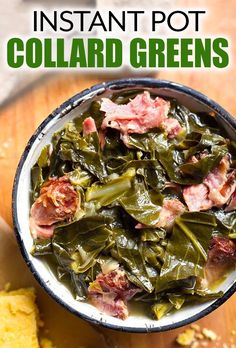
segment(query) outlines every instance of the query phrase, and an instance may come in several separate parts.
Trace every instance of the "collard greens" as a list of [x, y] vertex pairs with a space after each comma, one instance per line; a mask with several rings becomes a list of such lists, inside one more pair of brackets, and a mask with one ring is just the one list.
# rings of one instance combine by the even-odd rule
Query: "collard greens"
[[[104, 266], [110, 267], [117, 265], [123, 270], [132, 286], [140, 289], [132, 301], [144, 302], [150, 308], [150, 312], [158, 319], [170, 312], [179, 309], [190, 302], [200, 302], [214, 299], [220, 296], [202, 287], [212, 236], [220, 236], [235, 239], [236, 229], [236, 211], [226, 212], [223, 207], [214, 207], [203, 212], [189, 212], [183, 197], [183, 187], [202, 184], [209, 174], [216, 169], [223, 157], [231, 151], [232, 167], [235, 166], [235, 144], [225, 139], [214, 118], [206, 114], [195, 114], [171, 99], [170, 104], [169, 117], [178, 121], [183, 129], [177, 137], [169, 137], [163, 128], [153, 128], [144, 134], [130, 133], [123, 142], [119, 131], [108, 127], [105, 131], [100, 130], [105, 115], [100, 109], [100, 101], [93, 102], [87, 111], [65, 125], [63, 129], [54, 134], [51, 144], [46, 146], [32, 169], [32, 188], [31, 192], [32, 204], [36, 202], [45, 183], [54, 178], [66, 177], [78, 196], [79, 208], [69, 220], [60, 219], [55, 223], [52, 238], [35, 238], [32, 253], [48, 262], [60, 280], [64, 282], [78, 299], [86, 299], [89, 285], [101, 273]], [[120, 105], [125, 104], [139, 92], [115, 94], [111, 100]], [[83, 136], [83, 123], [88, 117], [92, 117], [98, 130]], [[173, 209], [177, 201], [182, 208], [181, 212], [172, 218], [168, 213], [168, 209]], [[168, 206], [169, 199], [174, 206]]]

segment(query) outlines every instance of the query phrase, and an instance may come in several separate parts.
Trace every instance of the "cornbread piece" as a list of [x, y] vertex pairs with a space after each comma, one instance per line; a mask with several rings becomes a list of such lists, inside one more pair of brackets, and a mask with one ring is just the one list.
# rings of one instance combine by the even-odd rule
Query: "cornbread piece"
[[52, 343], [51, 341], [46, 338], [41, 338], [40, 341], [40, 347], [43, 348], [55, 348]]
[[217, 334], [213, 331], [209, 329], [205, 328], [203, 328], [202, 332], [204, 336], [205, 337], [210, 340], [213, 341], [215, 341], [217, 338]]
[[186, 329], [186, 330], [178, 335], [176, 339], [177, 343], [182, 346], [187, 346], [191, 345], [194, 341], [195, 335], [195, 331], [193, 329], [189, 328]]
[[7, 292], [2, 290], [0, 293], [0, 314], [1, 318], [0, 323], [0, 348], [40, 348], [39, 343], [37, 335], [38, 329], [38, 311], [37, 307], [35, 303], [35, 294], [34, 289], [31, 288], [27, 289], [21, 289], [14, 291]]

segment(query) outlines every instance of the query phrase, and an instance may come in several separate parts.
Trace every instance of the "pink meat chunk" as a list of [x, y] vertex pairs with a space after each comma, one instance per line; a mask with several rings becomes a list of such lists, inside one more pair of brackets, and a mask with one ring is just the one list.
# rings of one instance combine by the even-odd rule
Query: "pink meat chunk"
[[230, 159], [228, 155], [225, 155], [222, 159], [217, 167], [211, 172], [207, 176], [203, 181], [203, 183], [186, 187], [183, 190], [183, 196], [188, 207], [189, 211], [202, 211], [210, 209], [214, 206], [220, 207], [227, 203], [234, 192], [236, 188], [236, 169], [229, 173], [230, 165]]
[[189, 211], [198, 211], [207, 210], [211, 208], [212, 206], [212, 202], [208, 197], [208, 192], [209, 192], [207, 187], [203, 182], [202, 184], [192, 185], [184, 188], [183, 191], [183, 196], [186, 203], [188, 207]]
[[[177, 199], [176, 198], [172, 199], [164, 199], [162, 208], [160, 212], [159, 219], [158, 223], [157, 223], [156, 227], [162, 228], [166, 228], [168, 229], [172, 227], [176, 218], [186, 211], [186, 207]], [[136, 229], [140, 229], [148, 227], [143, 224], [139, 223], [135, 226]]]
[[227, 179], [221, 188], [220, 191], [215, 188], [213, 189], [215, 190], [210, 190], [209, 198], [213, 201], [215, 206], [219, 207], [223, 205], [229, 201], [234, 192], [236, 188], [236, 170], [233, 170], [229, 175], [228, 173]]
[[40, 191], [40, 195], [33, 204], [31, 208], [30, 215], [30, 224], [32, 235], [41, 238], [50, 237], [53, 233], [53, 229], [52, 225], [57, 222], [71, 219], [74, 215], [76, 211], [79, 206], [79, 199], [76, 191], [69, 181], [69, 179], [65, 176], [58, 178], [52, 178], [47, 181], [42, 187]]
[[163, 206], [160, 212], [159, 220], [157, 224], [157, 227], [162, 228], [171, 228], [173, 225], [176, 218], [177, 217], [181, 215], [186, 209], [186, 208], [179, 200], [174, 198], [175, 199], [164, 199], [163, 204]]
[[169, 138], [174, 138], [182, 131], [182, 127], [181, 126], [177, 120], [173, 118], [168, 118], [162, 122], [162, 125], [167, 133]]
[[93, 294], [91, 295], [90, 296], [90, 302], [98, 309], [103, 313], [105, 313], [111, 316], [116, 317], [123, 320], [127, 319], [129, 314], [127, 306], [123, 300], [118, 298], [119, 299], [115, 299], [114, 296], [110, 296], [110, 294], [100, 295], [102, 294]]
[[83, 136], [85, 136], [94, 132], [97, 132], [97, 130], [95, 122], [93, 118], [91, 117], [89, 117], [85, 119], [83, 123]]
[[234, 264], [236, 263], [236, 243], [228, 238], [224, 237], [213, 237], [211, 243], [210, 248], [208, 254], [208, 259], [209, 263], [218, 264], [223, 264], [227, 263]]
[[166, 130], [170, 137], [175, 137], [182, 129], [178, 121], [171, 118], [167, 118], [170, 106], [169, 102], [159, 97], [152, 99], [149, 92], [146, 92], [139, 94], [127, 104], [123, 105], [118, 105], [114, 103], [109, 99], [103, 98], [101, 105], [101, 111], [105, 111], [105, 117], [100, 128], [105, 129], [108, 127], [116, 129], [120, 131], [122, 140], [127, 144], [128, 140], [128, 134], [133, 133], [142, 134], [147, 132], [151, 129], [157, 127], [161, 127]]
[[54, 225], [44, 225], [46, 226], [41, 225], [41, 226], [35, 223], [34, 219], [31, 216], [30, 218], [30, 230], [33, 237], [34, 238], [40, 238], [42, 239], [47, 238], [51, 238], [53, 234], [54, 230]]
[[229, 203], [225, 210], [228, 211], [236, 210], [236, 191], [234, 191], [233, 195], [232, 195]]
[[125, 270], [117, 269], [106, 274], [100, 273], [96, 278], [90, 285], [88, 289], [89, 296], [90, 302], [94, 305], [100, 310], [112, 316], [125, 320], [128, 316], [127, 302], [137, 293], [142, 290], [130, 283], [124, 271]]

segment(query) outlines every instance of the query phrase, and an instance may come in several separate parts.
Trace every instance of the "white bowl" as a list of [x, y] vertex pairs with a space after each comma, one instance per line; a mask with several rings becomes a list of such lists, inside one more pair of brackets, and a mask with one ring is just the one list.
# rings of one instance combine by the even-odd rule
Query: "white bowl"
[[228, 134], [229, 138], [236, 140], [236, 120], [231, 116], [219, 105], [202, 94], [194, 90], [179, 84], [167, 81], [144, 78], [138, 79], [129, 79], [113, 81], [94, 86], [76, 95], [64, 103], [45, 119], [45, 120], [38, 128], [29, 141], [24, 151], [18, 166], [14, 182], [13, 193], [13, 218], [16, 234], [22, 254], [27, 264], [35, 277], [43, 288], [59, 303], [71, 312], [78, 316], [95, 324], [101, 325], [109, 328], [131, 332], [159, 332], [176, 328], [190, 323], [208, 314], [225, 302], [236, 290], [236, 271], [232, 271], [217, 290], [221, 290], [225, 293], [221, 298], [207, 303], [191, 305], [184, 307], [180, 310], [170, 314], [157, 321], [141, 315], [130, 315], [128, 319], [123, 321], [100, 312], [98, 309], [88, 303], [75, 300], [69, 290], [61, 283], [57, 279], [47, 265], [38, 258], [32, 256], [30, 253], [33, 241], [29, 229], [29, 215], [30, 203], [29, 199], [30, 183], [30, 171], [37, 159], [43, 147], [50, 142], [53, 133], [62, 128], [64, 124], [79, 114], [87, 109], [92, 100], [110, 95], [114, 92], [127, 89], [142, 89], [149, 90], [161, 96], [165, 96], [172, 97], [192, 111], [197, 112], [215, 112], [218, 123]]

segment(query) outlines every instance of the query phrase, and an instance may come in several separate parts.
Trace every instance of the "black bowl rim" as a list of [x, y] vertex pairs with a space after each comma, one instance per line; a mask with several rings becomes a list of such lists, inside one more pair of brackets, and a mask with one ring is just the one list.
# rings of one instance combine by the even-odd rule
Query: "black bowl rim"
[[141, 333], [162, 332], [178, 328], [182, 326], [187, 325], [205, 316], [215, 310], [234, 294], [236, 290], [236, 282], [225, 292], [223, 296], [206, 308], [198, 313], [188, 318], [175, 323], [166, 325], [161, 327], [156, 326], [143, 328], [128, 327], [121, 325], [112, 324], [92, 318], [76, 310], [64, 301], [54, 292], [50, 288], [41, 277], [37, 270], [28, 258], [25, 246], [20, 234], [20, 227], [17, 215], [17, 196], [19, 179], [24, 162], [34, 142], [41, 133], [43, 129], [51, 120], [57, 116], [61, 117], [79, 105], [88, 94], [93, 93], [97, 95], [107, 89], [114, 91], [118, 89], [128, 87], [133, 88], [137, 87], [152, 88], [166, 88], [189, 95], [195, 99], [206, 105], [216, 112], [231, 128], [236, 129], [236, 120], [224, 109], [217, 103], [198, 91], [184, 85], [166, 80], [161, 80], [150, 78], [131, 78], [127, 79], [114, 80], [95, 85], [90, 88], [86, 89], [75, 95], [69, 99], [51, 113], [39, 126], [31, 137], [27, 144], [17, 167], [13, 185], [12, 198], [12, 213], [14, 229], [21, 253], [28, 267], [42, 288], [58, 303], [78, 317], [87, 321], [93, 324], [99, 325], [107, 328], [125, 332]]

